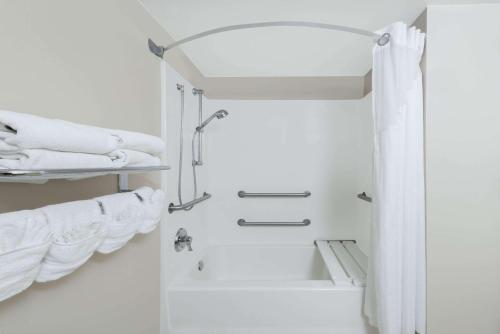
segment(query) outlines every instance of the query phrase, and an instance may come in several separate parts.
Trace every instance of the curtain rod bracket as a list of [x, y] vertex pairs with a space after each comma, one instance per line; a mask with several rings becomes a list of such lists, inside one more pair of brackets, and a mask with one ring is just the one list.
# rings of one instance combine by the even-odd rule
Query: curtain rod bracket
[[376, 42], [379, 46], [384, 46], [389, 42], [391, 37], [390, 33], [385, 33], [377, 39]]
[[151, 38], [149, 38], [148, 41], [148, 45], [150, 52], [160, 58], [163, 58], [165, 50], [166, 49], [162, 46], [160, 46], [153, 42]]

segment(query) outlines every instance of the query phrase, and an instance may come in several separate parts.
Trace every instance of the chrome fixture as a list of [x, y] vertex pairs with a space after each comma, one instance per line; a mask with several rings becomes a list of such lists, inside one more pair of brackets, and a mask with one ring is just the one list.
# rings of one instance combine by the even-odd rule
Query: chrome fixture
[[188, 235], [186, 230], [184, 228], [180, 228], [177, 232], [176, 234], [176, 238], [174, 243], [174, 247], [177, 252], [179, 252], [183, 250], [183, 249], [187, 247], [189, 251], [193, 251], [191, 244], [192, 242], [192, 237]]
[[[211, 195], [206, 193], [200, 198], [197, 199], [198, 191], [197, 176], [196, 167], [202, 164], [201, 159], [197, 160], [195, 156], [195, 147], [196, 135], [201, 136], [202, 129], [214, 118], [220, 119], [228, 115], [228, 112], [224, 110], [219, 110], [212, 115], [206, 120], [199, 125], [195, 130], [192, 137], [192, 142], [191, 146], [192, 150], [192, 169], [194, 188], [193, 200], [187, 204], [191, 203], [191, 205], [181, 205], [177, 207], [171, 203], [169, 207], [169, 212], [171, 213], [175, 211], [179, 208], [183, 210], [190, 210], [194, 205], [211, 197]], [[201, 156], [201, 151], [199, 146], [199, 159]]]
[[204, 263], [201, 259], [198, 263], [198, 270], [201, 271], [204, 269]]
[[[203, 111], [202, 106], [204, 90], [200, 89], [193, 88], [192, 91], [193, 95], [198, 95], [198, 126], [201, 126], [203, 118]], [[198, 138], [198, 156], [196, 160], [193, 155], [193, 160], [195, 160], [196, 164], [200, 166], [203, 165], [202, 156], [203, 147], [202, 132], [204, 131], [199, 131]]]
[[363, 192], [359, 194], [358, 193], [357, 197], [362, 200], [369, 202], [372, 202], [372, 198], [365, 193], [367, 192]]
[[221, 119], [227, 116], [228, 114], [229, 113], [225, 110], [222, 109], [217, 111], [200, 124], [196, 129], [196, 132], [201, 132], [205, 126], [207, 126], [214, 118]]
[[188, 210], [193, 207], [193, 206], [210, 198], [211, 198], [211, 194], [205, 192], [202, 197], [196, 198], [193, 200], [184, 204], [179, 205], [175, 205], [172, 203], [169, 204], [168, 210], [169, 214], [179, 210]]
[[390, 42], [391, 36], [388, 32], [381, 35], [367, 30], [345, 26], [314, 22], [300, 21], [275, 21], [273, 22], [261, 22], [235, 25], [227, 26], [213, 29], [198, 33], [172, 43], [166, 46], [167, 47], [156, 45], [150, 38], [148, 41], [149, 50], [158, 57], [163, 58], [165, 52], [185, 43], [211, 35], [236, 30], [249, 29], [267, 27], [301, 27], [314, 28], [346, 32], [371, 37], [379, 46], [383, 46]]
[[311, 221], [308, 219], [304, 219], [303, 221], [297, 222], [249, 222], [244, 219], [239, 219], [236, 223], [240, 226], [307, 226], [311, 224]]
[[[181, 210], [187, 211], [192, 209], [197, 204], [210, 198], [212, 196], [205, 192], [202, 197], [198, 197], [198, 189], [196, 167], [203, 164], [201, 157], [202, 157], [202, 146], [201, 133], [203, 129], [212, 119], [216, 118], [220, 119], [228, 115], [228, 112], [224, 110], [220, 110], [216, 112], [203, 122], [202, 121], [202, 98], [203, 90], [194, 88], [192, 91], [194, 95], [198, 95], [199, 99], [199, 122], [192, 136], [192, 157], [193, 189], [193, 200], [183, 204], [182, 197], [182, 182], [183, 160], [183, 155], [184, 149], [183, 145], [184, 139], [184, 86], [180, 84], [177, 84], [177, 89], [180, 93], [180, 133], [179, 144], [178, 185], [177, 192], [179, 204], [170, 203], [168, 211], [171, 213]], [[195, 149], [195, 144], [197, 134], [198, 136], [198, 158], [196, 158]]]
[[150, 39], [148, 39], [148, 45], [150, 52], [151, 52], [160, 58], [164, 58], [163, 57], [165, 51], [165, 48], [156, 44]]
[[311, 196], [311, 192], [310, 191], [306, 191], [299, 193], [248, 193], [244, 191], [239, 191], [238, 193], [238, 197], [242, 198], [249, 197], [307, 197]]

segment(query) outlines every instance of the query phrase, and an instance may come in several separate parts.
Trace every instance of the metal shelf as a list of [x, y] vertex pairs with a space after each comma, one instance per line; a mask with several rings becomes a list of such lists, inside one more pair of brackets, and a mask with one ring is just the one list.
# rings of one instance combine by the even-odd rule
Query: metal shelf
[[165, 165], [161, 166], [132, 167], [112, 168], [93, 168], [71, 169], [56, 169], [34, 170], [1, 169], [0, 170], [0, 182], [26, 182], [43, 183], [49, 180], [56, 179], [75, 179], [86, 178], [104, 175], [124, 175], [166, 170], [170, 169], [170, 167]]

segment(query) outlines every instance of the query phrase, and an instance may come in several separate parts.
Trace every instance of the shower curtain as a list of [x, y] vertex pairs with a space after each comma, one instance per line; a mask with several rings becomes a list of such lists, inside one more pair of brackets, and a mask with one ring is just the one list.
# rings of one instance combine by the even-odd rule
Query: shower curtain
[[390, 42], [384, 46], [376, 45], [373, 50], [373, 108], [375, 141], [374, 148], [374, 182], [373, 217], [371, 245], [372, 249], [369, 265], [364, 311], [372, 325], [378, 327], [380, 334], [424, 334], [426, 325], [425, 310], [425, 211], [423, 137], [423, 108], [422, 75], [419, 65], [424, 47], [424, 34], [414, 28], [409, 28], [403, 23], [396, 23], [380, 32], [392, 34]]

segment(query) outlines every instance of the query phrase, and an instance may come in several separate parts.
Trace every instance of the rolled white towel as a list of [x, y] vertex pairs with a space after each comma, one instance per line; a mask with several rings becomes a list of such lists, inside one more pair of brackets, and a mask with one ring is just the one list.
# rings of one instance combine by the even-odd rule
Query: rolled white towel
[[21, 151], [8, 153], [6, 152], [0, 152], [0, 168], [7, 169], [60, 169], [83, 168], [119, 168], [124, 166], [123, 161], [119, 159], [106, 155], [80, 153], [64, 152], [41, 149], [26, 149]]
[[44, 282], [54, 280], [69, 274], [86, 262], [103, 241], [106, 234], [106, 230], [108, 215], [103, 214], [97, 202], [92, 200], [85, 200], [52, 205], [39, 209], [45, 215], [54, 235], [54, 239], [45, 258], [43, 259], [41, 268], [36, 280], [38, 282]]
[[51, 243], [52, 235], [50, 228], [44, 216], [39, 212], [27, 210], [3, 214], [0, 214], [0, 301], [4, 300], [22, 291], [31, 285], [40, 270], [41, 262], [44, 256], [46, 255]]
[[166, 150], [166, 144], [161, 138], [154, 136], [142, 133], [122, 130], [118, 130], [108, 129], [109, 133], [116, 136], [120, 137], [122, 140], [120, 148], [125, 149], [143, 152], [158, 156]]
[[[40, 265], [38, 265], [14, 275], [10, 276], [6, 279], [0, 280], [0, 302], [9, 298], [25, 290], [32, 285], [40, 270]], [[40, 246], [36, 248], [31, 249], [33, 252], [30, 254], [26, 254], [33, 257], [47, 249], [50, 244], [49, 242], [46, 246]]]
[[96, 251], [107, 254], [122, 248], [137, 232], [142, 222], [141, 217], [142, 209], [141, 211], [142, 203], [136, 194], [129, 192], [124, 193], [119, 193], [96, 198], [95, 200], [103, 206], [105, 213], [111, 217], [107, 222], [107, 232], [103, 241]]
[[149, 233], [155, 229], [157, 225], [160, 221], [162, 217], [163, 210], [165, 203], [165, 194], [161, 189], [155, 190], [148, 187], [142, 187], [134, 191], [142, 200], [141, 213], [141, 223], [138, 229], [138, 233], [144, 234]]
[[138, 151], [131, 150], [125, 149], [120, 149], [114, 151], [108, 154], [113, 159], [113, 163], [116, 165], [132, 167], [155, 166], [161, 165], [161, 160], [157, 157], [150, 154]]
[[75, 152], [97, 154], [103, 154], [108, 153], [116, 149], [122, 144], [119, 136], [108, 132], [99, 131], [90, 127], [82, 127], [70, 122], [54, 119], [44, 118], [32, 115], [0, 110], [0, 150], [5, 151], [16, 151], [24, 149], [45, 149], [58, 151]]

